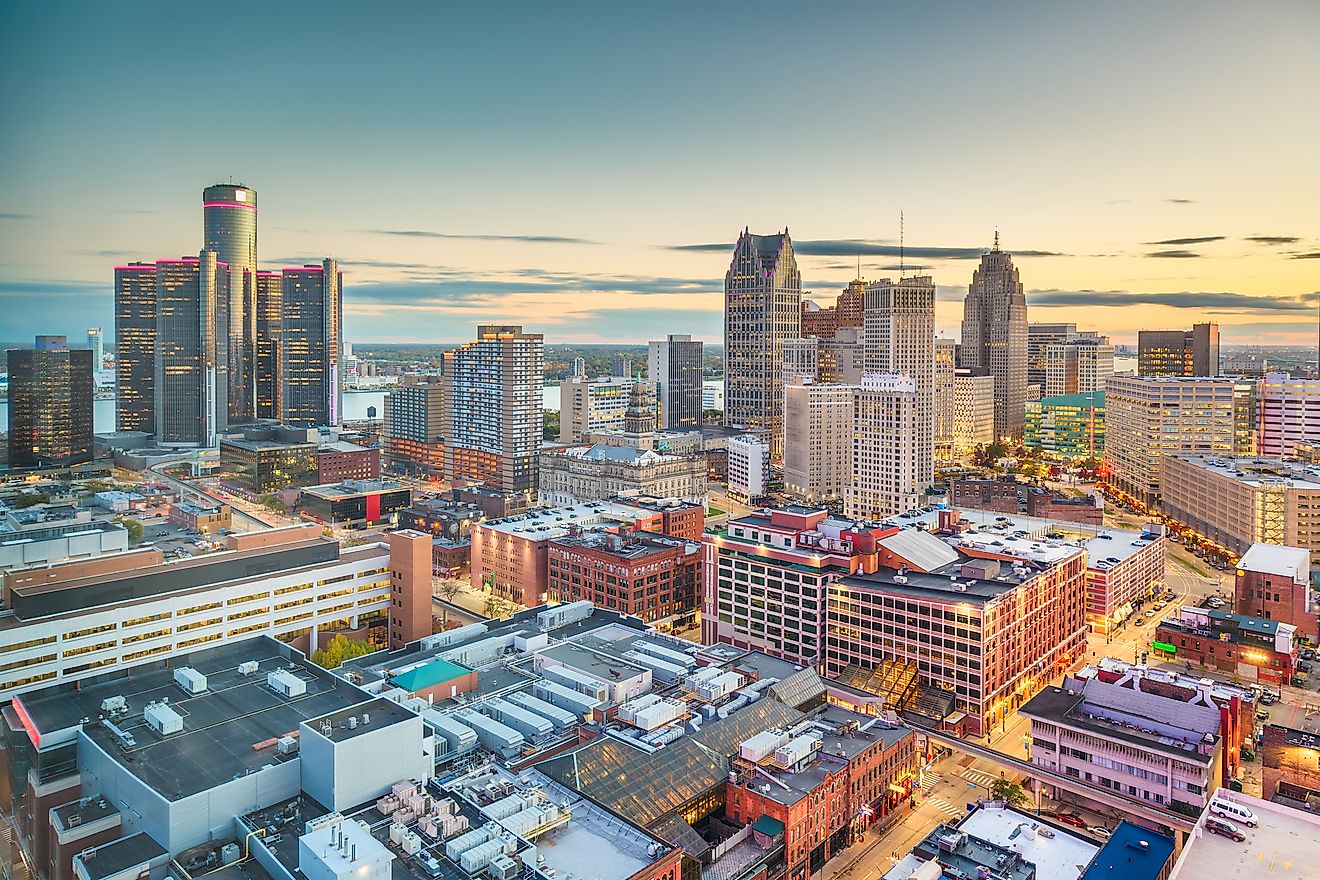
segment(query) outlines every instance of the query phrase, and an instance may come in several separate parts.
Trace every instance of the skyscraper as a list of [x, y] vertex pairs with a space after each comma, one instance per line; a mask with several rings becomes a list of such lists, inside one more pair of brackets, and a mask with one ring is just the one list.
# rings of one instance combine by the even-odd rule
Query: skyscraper
[[1047, 346], [1070, 341], [1078, 336], [1077, 324], [1073, 323], [1045, 323], [1033, 322], [1028, 325], [1028, 384], [1035, 384], [1044, 389], [1047, 377], [1046, 352]]
[[400, 378], [400, 383], [385, 396], [383, 407], [385, 451], [390, 468], [429, 479], [438, 480], [443, 478], [445, 454], [445, 414], [443, 382], [439, 375], [408, 374]]
[[203, 250], [198, 258], [158, 261], [156, 265], [156, 339], [153, 388], [157, 438], [161, 443], [197, 446], [215, 446], [217, 430], [224, 424], [223, 400], [219, 392], [217, 357], [218, 344], [217, 331], [219, 303], [229, 296], [230, 274], [213, 251]]
[[910, 440], [913, 445], [915, 476], [923, 490], [933, 482], [934, 441], [934, 314], [935, 286], [931, 276], [912, 276], [893, 281], [885, 279], [866, 285], [864, 319], [864, 361], [866, 374], [893, 374], [910, 377], [914, 384], [914, 422]]
[[934, 343], [933, 393], [934, 453], [936, 461], [951, 461], [954, 456], [955, 423], [959, 415], [955, 403], [956, 342], [946, 338], [935, 338]]
[[255, 417], [261, 419], [283, 420], [284, 415], [283, 393], [284, 353], [282, 338], [282, 273], [257, 271], [256, 276], [254, 305], [256, 314]]
[[327, 426], [340, 424], [342, 416], [342, 378], [340, 374], [342, 354], [341, 276], [335, 260], [327, 258], [322, 263], [283, 269], [281, 283], [281, 337], [278, 348], [282, 351], [283, 420], [292, 426]]
[[223, 402], [218, 415], [223, 424], [251, 419], [255, 411], [256, 389], [254, 376], [256, 356], [255, 286], [257, 267], [257, 197], [255, 191], [240, 184], [215, 184], [203, 190], [204, 232], [203, 248], [216, 253], [218, 262], [227, 265], [231, 276], [228, 293], [222, 302], [217, 303], [216, 334], [216, 384], [218, 399]]
[[103, 369], [104, 361], [104, 340], [102, 328], [88, 328], [87, 335], [88, 348], [92, 353], [92, 358], [93, 372], [96, 373]]
[[854, 446], [852, 460], [852, 478], [845, 497], [845, 514], [853, 518], [871, 520], [895, 515], [918, 507], [930, 480], [919, 470], [923, 466], [917, 443], [919, 396], [915, 380], [908, 375], [888, 374], [867, 374], [854, 394]]
[[820, 384], [791, 379], [785, 386], [785, 443], [783, 477], [785, 492], [792, 497], [806, 504], [820, 504], [842, 499], [852, 482], [852, 462], [854, 435], [854, 395], [859, 389], [858, 385]]
[[690, 335], [669, 334], [667, 340], [648, 342], [648, 378], [656, 384], [657, 392], [658, 426], [664, 430], [700, 426], [702, 414], [703, 342], [692, 340]]
[[758, 430], [769, 438], [772, 458], [782, 456], [783, 388], [783, 341], [801, 337], [801, 280], [788, 231], [773, 235], [753, 235], [745, 229], [738, 239], [725, 281], [725, 397], [724, 424]]
[[1216, 376], [1220, 374], [1219, 328], [1217, 323], [1195, 324], [1190, 330], [1140, 330], [1138, 336], [1138, 376]]
[[535, 494], [538, 483], [537, 453], [542, 439], [542, 385], [544, 378], [544, 347], [542, 334], [527, 334], [517, 325], [479, 325], [476, 340], [444, 352], [443, 380], [447, 410], [445, 478], [449, 480], [475, 480], [501, 492]]
[[155, 263], [136, 262], [115, 267], [116, 413], [116, 429], [122, 431], [140, 431], [154, 434], [156, 430], [155, 405], [156, 288], [157, 268]]
[[1114, 350], [1106, 337], [1079, 337], [1067, 342], [1047, 345], [1045, 353], [1046, 381], [1040, 392], [1045, 396], [1057, 396], [1102, 391], [1109, 376], [1113, 375]]
[[37, 336], [34, 349], [8, 350], [9, 392], [9, 467], [14, 468], [41, 467], [62, 467], [92, 460], [93, 406], [93, 353], [87, 350], [69, 350], [64, 336]]
[[959, 367], [987, 369], [995, 381], [995, 434], [997, 438], [1011, 437], [1020, 439], [1023, 435], [1026, 403], [1028, 330], [1026, 301], [1018, 271], [1013, 265], [1011, 255], [1000, 250], [997, 232], [993, 249], [983, 254], [979, 267], [975, 270], [964, 305]]

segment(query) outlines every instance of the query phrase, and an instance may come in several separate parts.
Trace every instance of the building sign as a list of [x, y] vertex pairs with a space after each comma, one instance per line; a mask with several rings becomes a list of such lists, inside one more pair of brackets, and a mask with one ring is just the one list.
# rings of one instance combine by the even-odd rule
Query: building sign
[[1153, 649], [1170, 653], [1176, 653], [1176, 647], [1172, 644], [1156, 641], [1152, 641], [1152, 647]]

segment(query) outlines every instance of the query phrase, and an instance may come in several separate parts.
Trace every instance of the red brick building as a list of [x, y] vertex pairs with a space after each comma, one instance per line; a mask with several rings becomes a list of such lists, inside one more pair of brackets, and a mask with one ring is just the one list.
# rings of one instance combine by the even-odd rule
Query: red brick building
[[854, 280], [839, 294], [834, 306], [820, 307], [805, 297], [802, 303], [801, 337], [832, 338], [838, 329], [848, 327], [860, 328], [864, 326], [864, 303], [865, 283], [860, 280]]
[[1103, 507], [1098, 497], [1069, 498], [1042, 488], [1019, 483], [1011, 475], [993, 479], [956, 479], [949, 482], [949, 506], [977, 509], [1007, 514], [1023, 514], [1038, 518], [1103, 526]]
[[1237, 675], [1246, 680], [1256, 680], [1275, 685], [1288, 683], [1294, 673], [1299, 655], [1298, 631], [1293, 625], [1265, 619], [1184, 606], [1178, 618], [1161, 620], [1156, 631], [1151, 651], [1162, 658], [1189, 662]]
[[1262, 796], [1268, 800], [1278, 794], [1298, 800], [1306, 800], [1308, 794], [1320, 794], [1320, 732], [1296, 729], [1268, 723], [1264, 728], [1262, 740]]
[[432, 549], [432, 536], [411, 529], [386, 533], [390, 551], [391, 604], [389, 610], [389, 642], [393, 650], [432, 633], [432, 592], [431, 587]]
[[726, 789], [726, 817], [735, 824], [751, 825], [760, 833], [777, 831], [781, 824], [785, 849], [786, 877], [801, 880], [814, 874], [824, 863], [857, 840], [870, 827], [905, 806], [917, 777], [916, 737], [911, 729], [874, 725], [862, 732], [854, 713], [831, 706], [815, 720], [837, 729], [837, 735], [816, 729], [799, 737], [767, 731], [743, 743], [733, 761], [733, 774]]
[[621, 496], [611, 499], [617, 503], [630, 505], [659, 515], [658, 521], [654, 518], [645, 525], [639, 523], [638, 528], [688, 540], [699, 541], [704, 531], [705, 509], [703, 505], [687, 502], [673, 498], [659, 499], [640, 496]]
[[318, 484], [338, 483], [348, 480], [375, 480], [381, 478], [380, 449], [375, 447], [365, 447], [350, 443], [339, 441], [321, 446], [317, 454]]
[[637, 616], [649, 622], [693, 614], [697, 609], [701, 595], [700, 579], [701, 557], [700, 544], [689, 540], [633, 530], [623, 525], [616, 529], [570, 530], [569, 534], [550, 541], [548, 548], [547, 587], [551, 601], [591, 600], [597, 607]]
[[1317, 640], [1317, 613], [1310, 600], [1310, 552], [1303, 548], [1254, 543], [1237, 563], [1234, 610], [1239, 614], [1287, 623], [1297, 627], [1299, 633], [1313, 641]]

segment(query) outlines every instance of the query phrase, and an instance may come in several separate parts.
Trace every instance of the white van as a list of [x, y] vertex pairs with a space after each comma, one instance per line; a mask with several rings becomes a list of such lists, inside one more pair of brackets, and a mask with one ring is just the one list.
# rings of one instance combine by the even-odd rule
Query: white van
[[1258, 827], [1258, 820], [1252, 811], [1241, 805], [1226, 800], [1214, 799], [1210, 805], [1210, 812], [1214, 815], [1227, 818], [1244, 824], [1250, 827]]

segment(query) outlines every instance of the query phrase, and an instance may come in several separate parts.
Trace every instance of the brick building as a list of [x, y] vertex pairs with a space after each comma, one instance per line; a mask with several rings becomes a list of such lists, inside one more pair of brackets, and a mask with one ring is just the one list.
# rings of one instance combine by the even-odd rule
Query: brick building
[[1157, 656], [1213, 667], [1224, 672], [1275, 685], [1290, 682], [1296, 667], [1299, 653], [1298, 630], [1290, 624], [1184, 605], [1178, 618], [1164, 618], [1158, 625], [1151, 648]]
[[1297, 729], [1275, 724], [1265, 724], [1262, 738], [1262, 794], [1268, 799], [1279, 795], [1296, 800], [1305, 801], [1320, 794], [1320, 731]]
[[378, 480], [381, 473], [380, 448], [376, 447], [366, 447], [344, 441], [335, 441], [319, 447], [317, 454], [317, 484], [339, 483], [348, 480]]
[[952, 507], [985, 510], [1008, 514], [1024, 514], [1028, 516], [1067, 522], [1103, 525], [1103, 505], [1100, 496], [1068, 497], [1044, 488], [1019, 483], [1011, 475], [992, 479], [954, 479], [949, 482], [949, 502]]
[[1234, 608], [1237, 614], [1281, 622], [1295, 626], [1300, 634], [1314, 641], [1318, 638], [1317, 611], [1312, 599], [1310, 552], [1303, 548], [1254, 543], [1237, 563]]
[[550, 601], [590, 600], [598, 607], [634, 615], [651, 622], [673, 618], [690, 618], [697, 610], [700, 600], [700, 543], [643, 532], [622, 526], [612, 530], [571, 528], [567, 535], [550, 541], [548, 548], [547, 587]]

